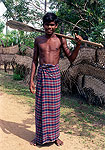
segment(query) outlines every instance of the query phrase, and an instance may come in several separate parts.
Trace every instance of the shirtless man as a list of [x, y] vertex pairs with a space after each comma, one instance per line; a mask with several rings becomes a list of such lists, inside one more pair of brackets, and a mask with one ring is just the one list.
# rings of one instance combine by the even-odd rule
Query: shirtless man
[[71, 63], [72, 62], [74, 61], [77, 55], [80, 48], [82, 37], [78, 35], [76, 35], [76, 42], [77, 40], [76, 46], [73, 52], [71, 53], [67, 46], [66, 40], [63, 38], [59, 37], [54, 34], [55, 29], [57, 28], [58, 24], [57, 16], [53, 13], [47, 13], [43, 18], [43, 26], [45, 31], [45, 35], [40, 36], [35, 39], [34, 54], [32, 63], [32, 67], [30, 81], [30, 89], [31, 93], [35, 94], [35, 88], [33, 80], [37, 68], [38, 62], [38, 57], [39, 59], [39, 63], [40, 65], [38, 69], [36, 91], [36, 105], [35, 109], [36, 133], [36, 138], [30, 143], [34, 145], [38, 144], [42, 144], [41, 145], [45, 143], [54, 142], [58, 146], [63, 145], [63, 142], [58, 138], [59, 136], [59, 128], [60, 108], [60, 73], [58, 63], [59, 63], [60, 53], [60, 48], [62, 47], [64, 52]]

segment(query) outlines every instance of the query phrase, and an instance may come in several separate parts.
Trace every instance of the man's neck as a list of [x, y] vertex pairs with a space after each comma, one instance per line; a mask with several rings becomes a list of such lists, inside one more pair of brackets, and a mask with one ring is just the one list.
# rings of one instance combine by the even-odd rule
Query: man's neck
[[55, 36], [54, 32], [53, 34], [45, 34], [45, 37], [49, 39], [49, 38], [53, 38]]

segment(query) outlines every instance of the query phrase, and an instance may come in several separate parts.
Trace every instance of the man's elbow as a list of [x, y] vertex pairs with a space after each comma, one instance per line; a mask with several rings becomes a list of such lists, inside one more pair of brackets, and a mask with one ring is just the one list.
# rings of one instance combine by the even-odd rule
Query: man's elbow
[[75, 58], [71, 56], [70, 55], [69, 60], [71, 63], [74, 62]]

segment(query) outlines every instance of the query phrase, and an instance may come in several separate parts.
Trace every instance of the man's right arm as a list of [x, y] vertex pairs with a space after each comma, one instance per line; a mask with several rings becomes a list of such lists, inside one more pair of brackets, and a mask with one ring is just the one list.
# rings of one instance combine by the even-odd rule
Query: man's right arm
[[35, 75], [38, 63], [38, 54], [39, 56], [38, 48], [37, 39], [35, 39], [34, 46], [34, 52], [32, 64], [31, 69], [30, 83], [29, 86], [30, 92], [34, 94], [35, 92], [35, 86], [33, 81], [34, 79], [34, 75]]

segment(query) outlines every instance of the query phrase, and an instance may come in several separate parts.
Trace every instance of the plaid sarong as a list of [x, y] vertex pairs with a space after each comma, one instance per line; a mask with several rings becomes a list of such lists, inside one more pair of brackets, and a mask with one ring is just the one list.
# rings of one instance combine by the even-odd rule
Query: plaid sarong
[[36, 141], [38, 144], [42, 144], [55, 141], [59, 136], [59, 128], [60, 110], [60, 103], [61, 87], [60, 72], [58, 63], [57, 65], [43, 64], [45, 65], [40, 65], [38, 69], [37, 79], [36, 94], [36, 101], [35, 112], [36, 130]]

